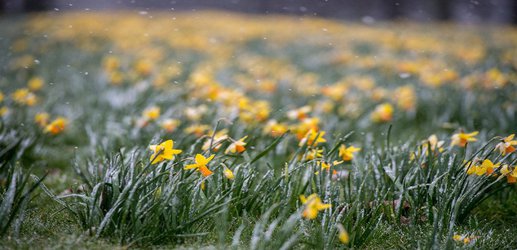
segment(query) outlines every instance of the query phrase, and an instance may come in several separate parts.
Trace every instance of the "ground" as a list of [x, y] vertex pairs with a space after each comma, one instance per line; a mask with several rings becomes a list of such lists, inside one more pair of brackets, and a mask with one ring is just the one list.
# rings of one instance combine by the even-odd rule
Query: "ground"
[[162, 12], [71, 12], [1, 18], [0, 23], [0, 167], [0, 232], [2, 248], [240, 248], [249, 249], [334, 248], [400, 249], [429, 248], [517, 249], [517, 241], [512, 230], [517, 214], [515, 134], [517, 85], [517, 31], [514, 27], [441, 24], [386, 23], [362, 24], [306, 17], [247, 15], [223, 12], [166, 13]]

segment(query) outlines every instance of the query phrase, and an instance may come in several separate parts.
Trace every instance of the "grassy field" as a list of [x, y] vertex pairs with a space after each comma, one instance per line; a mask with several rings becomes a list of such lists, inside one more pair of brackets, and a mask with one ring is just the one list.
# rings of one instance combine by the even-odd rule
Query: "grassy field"
[[442, 24], [382, 23], [370, 25], [304, 17], [242, 15], [222, 12], [167, 13], [157, 12], [71, 12], [0, 18], [0, 248], [105, 248], [329, 249], [340, 248], [381, 249], [517, 249], [517, 191], [517, 139], [512, 138], [517, 126], [517, 29], [512, 27], [468, 26]]

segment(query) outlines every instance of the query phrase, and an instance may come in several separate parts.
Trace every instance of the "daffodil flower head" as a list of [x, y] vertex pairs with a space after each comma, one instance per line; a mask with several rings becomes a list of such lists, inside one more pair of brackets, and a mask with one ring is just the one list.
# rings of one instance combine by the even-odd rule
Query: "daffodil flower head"
[[504, 155], [516, 151], [516, 149], [517, 148], [513, 147], [517, 145], [517, 140], [514, 140], [514, 134], [512, 134], [504, 138], [496, 145], [496, 149], [498, 149], [502, 155]]
[[58, 117], [45, 127], [45, 131], [46, 133], [50, 133], [54, 135], [56, 135], [60, 133], [65, 130], [67, 123], [68, 125], [68, 121], [66, 118], [62, 117]]
[[341, 243], [346, 244], [348, 244], [350, 240], [349, 234], [348, 233], [344, 228], [342, 224], [339, 224], [337, 225], [338, 229], [338, 237]]
[[39, 77], [34, 77], [29, 80], [27, 84], [28, 88], [33, 91], [37, 91], [41, 89], [43, 87], [44, 83], [43, 79]]
[[312, 129], [306, 133], [306, 134], [304, 138], [300, 141], [299, 146], [307, 145], [311, 147], [315, 147], [316, 146], [320, 143], [326, 142], [326, 139], [322, 137], [325, 135], [325, 131], [316, 131]]
[[236, 141], [235, 141], [231, 144], [228, 147], [225, 152], [227, 154], [232, 153], [232, 154], [245, 152], [246, 147], [245, 149], [246, 144], [244, 141], [247, 137], [248, 136], [244, 136], [244, 137]]
[[339, 149], [339, 155], [342, 159], [344, 161], [350, 161], [353, 159], [354, 155], [355, 152], [359, 152], [361, 149], [362, 148], [357, 148], [353, 146], [346, 147], [344, 144], [342, 144]]
[[304, 161], [308, 161], [316, 159], [320, 159], [323, 155], [322, 155], [324, 150], [320, 148], [321, 149], [315, 148], [311, 149], [306, 153]]
[[223, 172], [224, 175], [227, 179], [232, 180], [236, 177], [234, 176], [233, 172], [228, 168], [226, 166]]
[[465, 133], [461, 132], [453, 135], [451, 138], [451, 146], [454, 146], [465, 147], [468, 142], [471, 142], [476, 141], [478, 140], [474, 137], [478, 134], [478, 131], [476, 131], [469, 133]]
[[48, 125], [50, 116], [49, 114], [45, 112], [40, 112], [42, 113], [37, 113], [34, 118], [35, 122], [41, 127], [44, 127]]
[[147, 108], [143, 111], [142, 115], [146, 120], [150, 120], [149, 121], [158, 119], [160, 116], [160, 108], [157, 106], [153, 106], [148, 108]]
[[305, 205], [305, 208], [302, 215], [304, 218], [311, 219], [315, 219], [320, 211], [324, 210], [331, 207], [331, 204], [324, 204], [318, 196], [317, 194], [311, 194], [310, 196], [306, 197], [304, 195], [300, 195], [300, 199], [303, 204]]
[[172, 140], [168, 140], [158, 145], [151, 145], [150, 144], [149, 149], [153, 151], [153, 153], [150, 158], [152, 164], [155, 164], [161, 162], [165, 160], [173, 160], [175, 159], [175, 155], [179, 154], [183, 151], [181, 150], [172, 148], [174, 147], [174, 141]]
[[376, 107], [371, 115], [371, 119], [375, 122], [387, 122], [392, 121], [394, 108], [393, 107], [390, 103], [382, 103], [384, 104], [380, 104]]
[[185, 170], [194, 169], [196, 169], [198, 171], [205, 177], [212, 175], [214, 173], [209, 169], [208, 169], [207, 165], [215, 156], [216, 155], [212, 155], [207, 158], [206, 158], [201, 154], [196, 154], [195, 158], [195, 162], [194, 164], [190, 164], [185, 166]]

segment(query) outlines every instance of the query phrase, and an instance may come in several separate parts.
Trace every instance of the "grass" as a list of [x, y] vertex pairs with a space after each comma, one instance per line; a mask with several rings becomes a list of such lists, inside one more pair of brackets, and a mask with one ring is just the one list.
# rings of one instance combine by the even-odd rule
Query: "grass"
[[[512, 235], [516, 190], [513, 180], [517, 161], [509, 135], [515, 133], [517, 64], [514, 57], [516, 31], [510, 27], [467, 27], [444, 24], [419, 24], [389, 23], [367, 26], [322, 19], [242, 15], [215, 12], [185, 13], [97, 13], [44, 14], [0, 19], [1, 85], [0, 177], [1, 219], [2, 247], [9, 248], [197, 248], [272, 249], [318, 248], [418, 249], [487, 248], [516, 248], [517, 242]], [[173, 156], [163, 142], [171, 139], [181, 152]], [[190, 170], [187, 166], [200, 161], [199, 154], [211, 160]], [[477, 130], [467, 144], [460, 139]]]

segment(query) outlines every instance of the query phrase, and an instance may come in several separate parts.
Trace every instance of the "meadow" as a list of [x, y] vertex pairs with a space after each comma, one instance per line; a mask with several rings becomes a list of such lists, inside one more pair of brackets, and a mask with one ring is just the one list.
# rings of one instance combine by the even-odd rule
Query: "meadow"
[[224, 12], [91, 12], [87, 11], [0, 17], [0, 248], [91, 249], [122, 248], [314, 249], [517, 249], [517, 191], [517, 137], [517, 28], [502, 26], [470, 26], [444, 23], [424, 24], [401, 22], [365, 24], [309, 17], [270, 15], [249, 15]]

